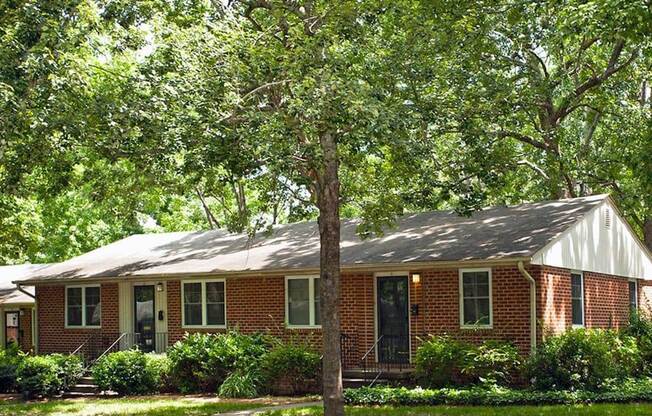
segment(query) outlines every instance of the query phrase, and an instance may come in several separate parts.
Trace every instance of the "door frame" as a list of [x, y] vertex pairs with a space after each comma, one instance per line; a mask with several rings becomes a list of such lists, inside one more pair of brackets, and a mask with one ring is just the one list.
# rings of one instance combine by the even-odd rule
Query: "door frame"
[[[133, 333], [136, 334], [137, 327], [138, 313], [137, 309], [135, 292], [137, 288], [142, 287], [151, 287], [153, 290], [152, 306], [153, 318], [153, 348], [152, 352], [156, 352], [158, 347], [156, 338], [157, 330], [157, 322], [156, 299], [156, 283], [148, 284], [150, 283], [140, 283], [132, 285], [132, 301], [133, 319], [132, 323]], [[140, 347], [139, 343], [134, 342], [134, 343]]]
[[18, 321], [17, 322], [17, 337], [16, 342], [18, 346], [22, 349], [21, 329], [20, 323], [21, 323], [20, 309], [4, 309], [3, 312], [3, 318], [4, 326], [3, 330], [4, 336], [4, 343], [3, 348], [6, 348], [8, 346], [7, 325], [7, 314], [13, 313], [17, 314]]
[[[379, 329], [378, 314], [378, 278], [387, 277], [405, 277], [407, 281], [408, 292], [407, 293], [408, 323], [408, 335], [409, 363], [412, 364], [412, 344], [411, 299], [411, 288], [410, 271], [396, 271], [394, 272], [378, 272], [374, 273], [373, 295], [374, 313], [374, 337], [373, 342], [375, 343], [378, 338]], [[378, 363], [379, 359], [378, 348], [374, 348], [375, 362]]]

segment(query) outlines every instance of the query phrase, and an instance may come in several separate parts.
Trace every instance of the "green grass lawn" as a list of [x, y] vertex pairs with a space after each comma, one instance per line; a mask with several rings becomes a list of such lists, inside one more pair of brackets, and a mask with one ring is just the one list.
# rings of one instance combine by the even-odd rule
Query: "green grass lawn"
[[[424, 407], [347, 407], [346, 415], [374, 415], [407, 416], [427, 415], [432, 416], [563, 416], [567, 415], [580, 416], [635, 416], [652, 415], [652, 404], [598, 404], [594, 405], [546, 406], [482, 407], [452, 407], [446, 406]], [[308, 408], [265, 413], [266, 416], [316, 416], [324, 414], [320, 408]]]
[[10, 402], [0, 404], [0, 416], [27, 416], [46, 415], [50, 416], [63, 415], [70, 416], [74, 415], [85, 416], [141, 415], [154, 416], [179, 416], [183, 415], [196, 416], [213, 415], [217, 413], [255, 408], [265, 405], [261, 403], [243, 403], [223, 402], [213, 398], [202, 398], [157, 397], [153, 398], [120, 398], [96, 399], [54, 400], [46, 402], [32, 402], [28, 403]]

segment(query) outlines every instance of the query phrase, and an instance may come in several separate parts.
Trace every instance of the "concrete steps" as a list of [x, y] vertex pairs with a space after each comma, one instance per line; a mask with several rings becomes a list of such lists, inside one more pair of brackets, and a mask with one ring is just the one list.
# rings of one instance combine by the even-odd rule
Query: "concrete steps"
[[95, 384], [93, 378], [89, 376], [82, 376], [79, 380], [75, 385], [71, 387], [70, 391], [64, 393], [62, 397], [91, 397], [100, 395], [99, 387]]

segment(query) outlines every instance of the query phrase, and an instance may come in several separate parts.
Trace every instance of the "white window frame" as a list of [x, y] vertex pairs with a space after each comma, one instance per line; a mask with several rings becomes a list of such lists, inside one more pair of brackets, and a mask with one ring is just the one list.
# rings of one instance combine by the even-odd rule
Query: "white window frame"
[[[467, 268], [465, 269], [459, 269], [459, 321], [461, 329], [493, 329], [493, 289], [492, 268]], [[489, 324], [465, 324], [464, 309], [464, 303], [463, 280], [464, 273], [473, 273], [476, 272], [488, 272], [489, 300]]]
[[[184, 280], [181, 281], [181, 304], [182, 328], [204, 328], [223, 329], [227, 328], [227, 286], [226, 279], [222, 278], [217, 279], [206, 279]], [[207, 296], [206, 283], [220, 282], [224, 283], [224, 324], [220, 325], [212, 324], [210, 325], [206, 324], [207, 320], [207, 301], [206, 303]], [[185, 284], [189, 284], [191, 283], [201, 283], [201, 291], [202, 325], [185, 325]]]
[[[635, 308], [637, 312], [639, 308], [638, 293], [638, 280], [636, 279], [629, 279], [628, 282], [628, 296], [629, 294], [629, 283], [632, 283], [632, 281], [635, 285]], [[628, 300], [628, 306], [629, 304], [629, 298]]]
[[[97, 329], [101, 328], [102, 316], [102, 306], [101, 296], [102, 292], [101, 285], [97, 284], [89, 284], [85, 285], [67, 285], [64, 287], [65, 293], [65, 308], [64, 312], [65, 320], [65, 328], [75, 329], [82, 328]], [[86, 288], [99, 288], [100, 292], [100, 325], [86, 325]], [[68, 289], [73, 289], [76, 288], [81, 288], [82, 291], [81, 296], [82, 304], [81, 302], [82, 312], [81, 320], [81, 325], [69, 324], [68, 319]]]
[[[584, 294], [585, 288], [584, 275], [583, 271], [571, 270], [570, 276], [571, 282], [571, 317], [572, 328], [585, 328], [586, 324], [585, 307], [585, 292]], [[580, 275], [581, 291], [581, 304], [582, 320], [582, 324], [578, 324], [572, 323], [572, 303], [573, 299], [572, 294], [572, 275]]]
[[[285, 324], [287, 328], [298, 329], [307, 329], [322, 328], [321, 324], [315, 324], [315, 292], [314, 288], [315, 280], [320, 278], [320, 275], [301, 275], [297, 276], [285, 276]], [[308, 288], [309, 294], [309, 324], [305, 325], [292, 325], [289, 321], [289, 286], [288, 282], [291, 280], [304, 280], [308, 278], [309, 284]]]

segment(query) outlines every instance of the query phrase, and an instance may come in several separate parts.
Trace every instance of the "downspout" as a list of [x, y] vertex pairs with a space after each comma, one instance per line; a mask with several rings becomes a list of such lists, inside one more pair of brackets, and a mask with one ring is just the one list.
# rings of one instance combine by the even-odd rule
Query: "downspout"
[[16, 284], [17, 290], [26, 295], [34, 299], [34, 307], [30, 314], [32, 334], [32, 346], [35, 353], [38, 353], [38, 329], [37, 314], [38, 316], [37, 308], [38, 308], [36, 300], [36, 296], [30, 293], [24, 289], [20, 283], [13, 282]]
[[531, 353], [535, 353], [537, 345], [537, 322], [536, 299], [537, 301], [536, 292], [536, 283], [534, 279], [528, 272], [525, 268], [523, 261], [518, 261], [518, 269], [525, 279], [529, 281], [530, 287], [530, 339]]

